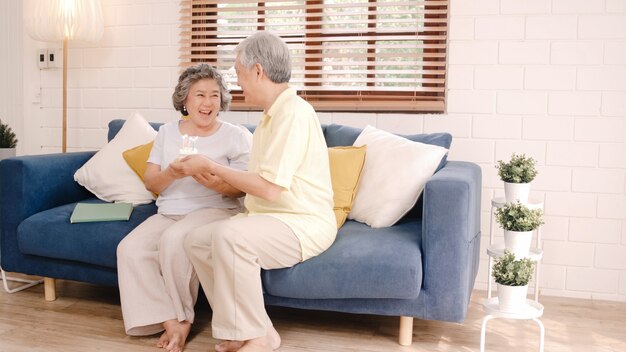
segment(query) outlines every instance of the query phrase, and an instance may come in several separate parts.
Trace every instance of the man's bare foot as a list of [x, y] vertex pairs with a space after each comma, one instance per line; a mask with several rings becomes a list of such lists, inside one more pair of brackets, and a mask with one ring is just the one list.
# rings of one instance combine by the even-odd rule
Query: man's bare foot
[[[218, 352], [237, 352], [242, 348], [246, 341], [236, 341], [228, 340], [220, 343], [215, 346], [215, 350]], [[270, 350], [275, 350], [279, 348], [281, 344], [281, 340], [280, 336], [274, 327], [270, 326], [267, 334], [264, 338], [266, 339], [267, 345], [272, 349]]]
[[159, 348], [165, 348], [169, 343], [169, 338], [167, 334], [167, 331], [165, 331], [161, 336], [156, 346]]
[[221, 343], [215, 345], [215, 350], [218, 352], [235, 352], [237, 351], [243, 346], [244, 342], [240, 341], [226, 340], [226, 341], [219, 342]]
[[191, 328], [191, 324], [187, 321], [180, 322], [176, 320], [169, 320], [163, 323], [163, 325], [166, 330], [167, 338], [169, 339], [169, 343], [164, 347], [167, 351], [172, 352], [182, 352], [184, 348], [185, 341], [189, 334]]
[[280, 336], [276, 330], [273, 325], [268, 328], [267, 338], [270, 346], [271, 347], [273, 351], [274, 350], [278, 349], [280, 346], [282, 341]]

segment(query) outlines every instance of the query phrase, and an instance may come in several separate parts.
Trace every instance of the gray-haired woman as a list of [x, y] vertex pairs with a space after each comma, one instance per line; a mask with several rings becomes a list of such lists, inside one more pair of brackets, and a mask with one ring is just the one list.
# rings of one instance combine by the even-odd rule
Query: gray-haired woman
[[183, 241], [188, 232], [196, 228], [235, 215], [242, 210], [238, 198], [244, 194], [216, 176], [208, 173], [191, 174], [184, 172], [181, 154], [207, 157], [221, 164], [241, 170], [247, 170], [250, 147], [246, 133], [241, 127], [218, 120], [219, 111], [228, 109], [231, 98], [221, 75], [209, 65], [201, 64], [187, 68], [181, 75], [172, 97], [174, 108], [184, 114], [180, 120], [167, 123], [160, 127], [152, 148], [144, 177], [146, 188], [159, 195], [156, 202], [158, 213], [147, 219], [122, 240], [117, 249], [119, 284], [122, 310], [126, 332], [130, 335], [151, 335], [165, 330], [156, 346], [175, 352], [182, 351], [194, 319], [194, 310], [199, 284], [194, 270], [184, 251]]

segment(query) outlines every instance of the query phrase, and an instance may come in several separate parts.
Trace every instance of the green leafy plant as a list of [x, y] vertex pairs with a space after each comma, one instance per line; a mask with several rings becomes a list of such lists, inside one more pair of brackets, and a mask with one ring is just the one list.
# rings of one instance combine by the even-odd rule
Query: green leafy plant
[[9, 126], [5, 124], [0, 120], [0, 148], [15, 148], [17, 144], [18, 141], [15, 134]]
[[541, 209], [531, 209], [525, 205], [524, 205], [519, 202], [514, 203], [507, 203], [500, 208], [496, 209], [495, 214], [496, 220], [504, 230], [522, 232], [535, 230], [538, 227], [543, 224], [543, 213]]
[[502, 181], [512, 183], [529, 183], [537, 176], [536, 161], [531, 157], [526, 158], [525, 154], [518, 155], [513, 153], [509, 162], [506, 163], [501, 160], [497, 161], [496, 167], [498, 170], [498, 175]]
[[492, 271], [492, 274], [495, 279], [496, 283], [509, 286], [526, 286], [532, 277], [534, 266], [534, 262], [528, 258], [518, 259], [516, 260], [515, 255], [511, 252], [505, 249], [505, 254], [497, 259], [494, 264]]

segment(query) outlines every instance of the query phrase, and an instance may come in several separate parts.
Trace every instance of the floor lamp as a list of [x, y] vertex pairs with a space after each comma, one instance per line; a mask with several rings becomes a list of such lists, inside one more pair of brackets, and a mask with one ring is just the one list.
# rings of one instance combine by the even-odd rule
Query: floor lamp
[[[104, 30], [102, 11], [99, 0], [26, 0], [24, 4], [23, 13], [26, 30], [33, 39], [46, 42], [63, 42], [63, 68], [62, 141], [62, 153], [67, 152], [67, 65], [68, 41], [72, 40], [83, 41], [99, 41]], [[0, 278], [3, 282], [5, 290], [10, 293], [17, 292], [40, 283], [44, 280], [32, 280], [7, 276], [5, 271], [0, 267]], [[8, 288], [8, 281], [19, 282], [23, 284], [13, 288]]]
[[27, 33], [35, 40], [47, 42], [63, 42], [63, 62], [62, 66], [63, 74], [62, 135], [62, 153], [67, 152], [67, 67], [68, 41], [98, 42], [101, 38], [104, 28], [102, 10], [99, 0], [26, 0], [24, 4], [24, 21]]

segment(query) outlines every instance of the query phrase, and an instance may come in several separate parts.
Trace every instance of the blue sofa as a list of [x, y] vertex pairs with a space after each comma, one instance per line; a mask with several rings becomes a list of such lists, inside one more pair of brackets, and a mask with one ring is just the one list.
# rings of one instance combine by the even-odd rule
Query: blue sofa
[[[296, 308], [394, 316], [400, 316], [400, 343], [406, 345], [412, 342], [413, 318], [458, 322], [464, 320], [479, 264], [481, 171], [477, 165], [469, 162], [447, 161], [443, 158], [438, 171], [430, 178], [418, 203], [398, 224], [387, 228], [374, 229], [362, 223], [349, 221], [340, 229], [334, 244], [323, 254], [290, 268], [262, 272], [266, 304]], [[116, 248], [121, 239], [142, 221], [157, 211], [154, 204], [137, 206], [128, 222], [107, 222], [70, 224], [69, 219], [76, 202], [100, 202], [92, 194], [73, 180], [73, 174], [96, 152], [75, 152], [71, 153], [15, 157], [0, 161], [1, 266], [4, 270], [45, 277], [46, 299], [55, 299], [54, 279], [74, 280], [103, 285], [117, 285], [116, 262]], [[351, 145], [362, 130], [355, 128], [332, 124], [323, 126], [328, 146]], [[452, 137], [445, 133], [404, 136], [412, 140], [449, 147]], [[125, 120], [113, 120], [109, 125], [109, 140], [118, 132]]]

